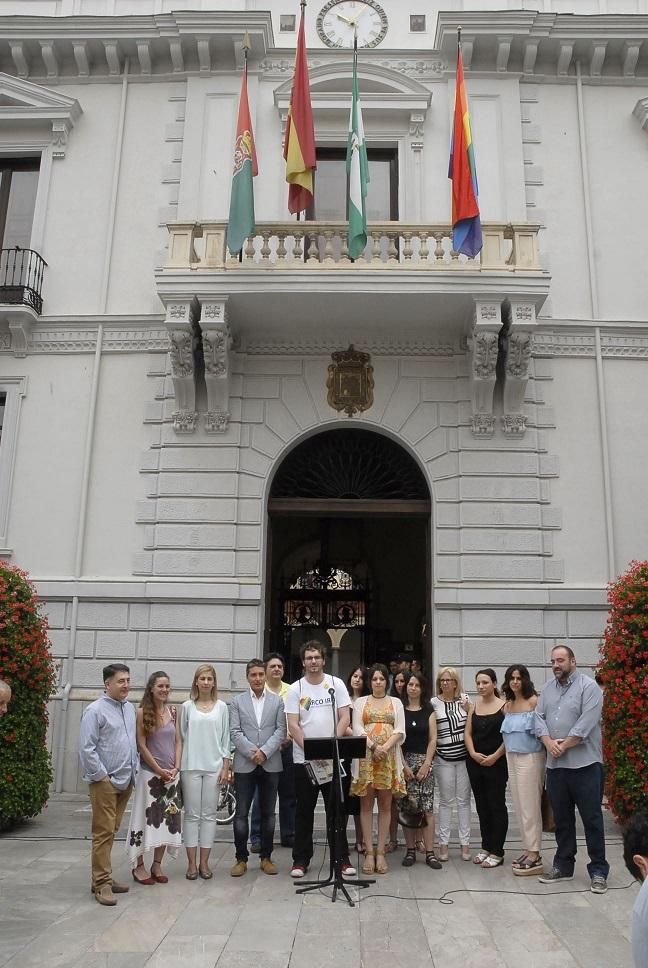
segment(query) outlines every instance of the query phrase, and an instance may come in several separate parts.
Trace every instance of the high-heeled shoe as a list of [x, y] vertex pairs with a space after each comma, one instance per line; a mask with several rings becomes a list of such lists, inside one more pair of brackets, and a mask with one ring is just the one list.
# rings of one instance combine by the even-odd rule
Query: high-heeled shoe
[[385, 859], [384, 852], [376, 851], [375, 866], [375, 872], [378, 874], [383, 874], [387, 873], [388, 869], [388, 865]]
[[144, 878], [138, 878], [135, 872], [137, 868], [133, 868], [132, 871], [133, 880], [137, 883], [143, 885], [152, 885], [156, 883], [156, 881], [153, 877], [149, 875]]
[[362, 873], [367, 874], [373, 874], [376, 870], [375, 866], [374, 853], [373, 848], [367, 848], [364, 862], [362, 866]]

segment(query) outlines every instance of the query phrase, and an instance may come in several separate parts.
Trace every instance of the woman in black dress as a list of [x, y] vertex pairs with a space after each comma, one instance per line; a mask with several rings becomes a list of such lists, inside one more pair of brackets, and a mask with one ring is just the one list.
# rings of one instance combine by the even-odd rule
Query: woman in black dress
[[477, 702], [469, 709], [465, 732], [465, 743], [468, 753], [467, 767], [479, 819], [481, 834], [481, 849], [472, 861], [486, 869], [494, 868], [503, 864], [505, 839], [508, 829], [508, 816], [505, 799], [505, 793], [508, 776], [504, 744], [502, 740], [501, 729], [504, 718], [503, 708], [505, 704], [498, 692], [495, 672], [489, 667], [478, 672], [476, 676]]

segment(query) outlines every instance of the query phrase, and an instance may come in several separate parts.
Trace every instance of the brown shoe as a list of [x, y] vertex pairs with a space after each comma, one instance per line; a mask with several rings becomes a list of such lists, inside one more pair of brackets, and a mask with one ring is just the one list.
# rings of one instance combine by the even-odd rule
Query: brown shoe
[[246, 873], [247, 869], [247, 862], [242, 860], [238, 860], [229, 872], [232, 877], [238, 877], [242, 876]]
[[268, 858], [261, 858], [260, 863], [260, 868], [265, 874], [270, 875], [275, 875], [278, 873], [278, 869], [276, 865]]
[[130, 889], [128, 885], [117, 881], [113, 879], [112, 882], [112, 892], [115, 894], [121, 894], [128, 893]]
[[96, 888], [94, 892], [96, 901], [100, 904], [106, 906], [114, 906], [117, 904], [117, 900], [109, 883], [105, 883]]

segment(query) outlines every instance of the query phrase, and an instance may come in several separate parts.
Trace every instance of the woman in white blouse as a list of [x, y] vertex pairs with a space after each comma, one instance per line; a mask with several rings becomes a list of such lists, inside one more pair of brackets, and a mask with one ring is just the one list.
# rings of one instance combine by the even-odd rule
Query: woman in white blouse
[[[218, 698], [216, 672], [212, 665], [201, 665], [195, 671], [189, 700], [184, 703], [177, 724], [179, 738], [182, 744], [181, 779], [185, 811], [183, 833], [188, 862], [186, 879], [210, 879], [213, 875], [208, 865], [216, 828], [216, 817], [219, 794], [219, 784], [227, 782], [230, 763], [230, 739], [228, 707]], [[200, 850], [199, 864], [196, 857], [199, 846]]]
[[471, 700], [462, 691], [461, 680], [456, 668], [444, 667], [438, 671], [436, 682], [437, 695], [431, 700], [437, 721], [437, 744], [433, 767], [439, 794], [438, 820], [439, 824], [438, 836], [439, 844], [438, 859], [444, 862], [448, 861], [452, 813], [453, 807], [456, 803], [458, 817], [458, 829], [462, 860], [470, 861], [471, 803], [471, 790], [466, 765], [467, 752], [464, 741], [464, 732]]

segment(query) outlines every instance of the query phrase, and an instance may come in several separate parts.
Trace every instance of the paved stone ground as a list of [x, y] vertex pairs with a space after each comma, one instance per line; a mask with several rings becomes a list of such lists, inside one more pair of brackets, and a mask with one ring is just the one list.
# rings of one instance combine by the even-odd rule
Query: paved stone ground
[[[309, 968], [327, 968], [337, 963], [352, 968], [419, 968], [577, 968], [632, 968], [628, 925], [637, 890], [623, 866], [619, 833], [607, 818], [611, 889], [604, 897], [590, 894], [581, 839], [576, 878], [561, 888], [541, 886], [535, 878], [513, 878], [508, 865], [488, 872], [460, 860], [456, 849], [442, 871], [431, 871], [420, 861], [410, 870], [401, 868], [402, 851], [388, 856], [391, 871], [361, 893], [361, 902], [351, 909], [342, 898], [334, 904], [320, 893], [298, 896], [289, 877], [290, 852], [278, 847], [274, 855], [281, 873], [271, 878], [258, 871], [254, 856], [246, 877], [234, 880], [228, 876], [233, 859], [231, 828], [221, 828], [212, 855], [213, 881], [187, 882], [183, 856], [165, 865], [170, 884], [141, 887], [133, 884], [115, 908], [100, 907], [89, 894], [89, 809], [83, 796], [57, 796], [39, 817], [0, 838], [0, 966], [19, 968]], [[125, 881], [130, 875], [121, 843], [112, 853], [116, 877]], [[516, 857], [516, 830], [511, 828], [506, 860]], [[552, 858], [552, 837], [543, 846], [545, 861]], [[311, 872], [317, 872], [324, 853], [319, 847]], [[452, 904], [442, 904], [436, 899], [449, 891]]]

